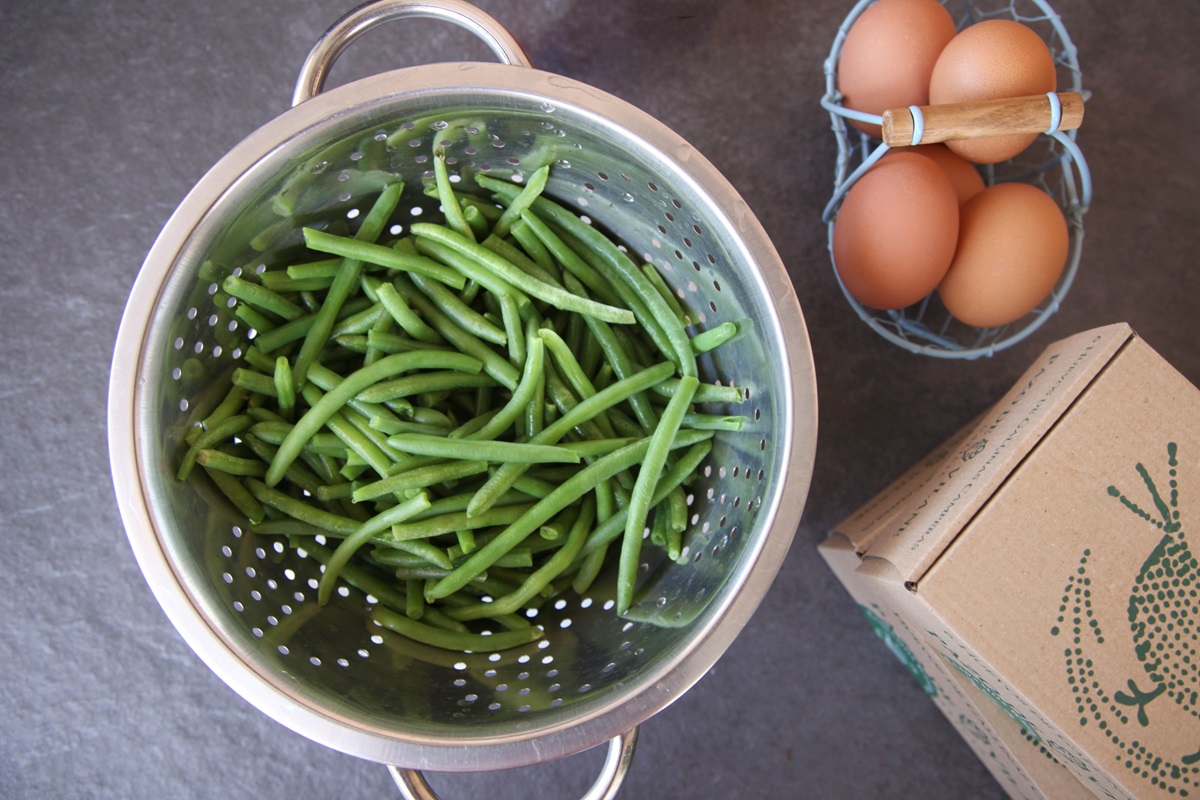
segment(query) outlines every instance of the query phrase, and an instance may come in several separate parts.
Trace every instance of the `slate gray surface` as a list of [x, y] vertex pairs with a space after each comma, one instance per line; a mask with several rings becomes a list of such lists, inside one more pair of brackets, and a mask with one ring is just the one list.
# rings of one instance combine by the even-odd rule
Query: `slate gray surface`
[[[592, 84], [632, 102], [686, 137], [736, 185], [771, 236], [791, 273], [812, 337], [821, 402], [816, 474], [802, 523], [775, 585], [740, 637], [699, 685], [646, 724], [623, 798], [745, 797], [1002, 798], [1002, 791], [900, 665], [877, 640], [815, 552], [824, 533], [916, 458], [997, 397], [1049, 341], [1094, 326], [1126, 319], [1193, 382], [1200, 382], [1196, 202], [1200, 13], [1192, 3], [1059, 0], [1093, 95], [1081, 139], [1097, 185], [1080, 275], [1063, 309], [1030, 341], [990, 359], [965, 364], [914, 357], [885, 342], [851, 316], [831, 276], [820, 213], [831, 187], [834, 145], [819, 103], [822, 59], [849, 4], [830, 0], [655, 1], [479, 0], [521, 40], [536, 66]], [[4, 585], [0, 593], [0, 797], [373, 798], [395, 796], [385, 768], [313, 744], [264, 716], [225, 687], [186, 646], [161, 612], [134, 562], [117, 511], [107, 465], [105, 403], [112, 348], [127, 291], [160, 227], [194, 182], [235, 143], [286, 108], [298, 66], [317, 35], [349, 6], [314, 0], [168, 2], [47, 0], [7, 5], [0, 21], [0, 504]], [[337, 65], [334, 82], [430, 60], [489, 59], [481, 45], [455, 29], [422, 22], [371, 34]], [[594, 751], [512, 774], [435, 776], [446, 797], [577, 797], [590, 782], [600, 756]]]

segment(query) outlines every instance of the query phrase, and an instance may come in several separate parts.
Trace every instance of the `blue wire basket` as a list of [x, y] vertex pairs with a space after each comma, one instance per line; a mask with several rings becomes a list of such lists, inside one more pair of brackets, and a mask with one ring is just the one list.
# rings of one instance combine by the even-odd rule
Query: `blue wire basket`
[[[1084, 236], [1083, 218], [1091, 201], [1092, 189], [1090, 173], [1083, 155], [1075, 140], [1077, 130], [1053, 130], [1039, 135], [1030, 147], [1010, 161], [980, 166], [985, 185], [1011, 181], [1025, 182], [1042, 188], [1061, 206], [1068, 224], [1069, 246], [1067, 261], [1058, 281], [1048, 296], [1024, 318], [997, 328], [974, 328], [955, 319], [940, 302], [935, 291], [913, 306], [895, 310], [877, 310], [860, 304], [846, 289], [834, 269], [834, 274], [850, 306], [865, 323], [886, 339], [913, 353], [948, 359], [974, 359], [990, 356], [1029, 337], [1059, 309], [1075, 278], [1080, 261]], [[889, 149], [888, 145], [861, 132], [848, 123], [852, 120], [881, 124], [882, 117], [845, 108], [836, 84], [840, 56], [848, 31], [861, 14], [878, 0], [859, 0], [840, 26], [824, 66], [826, 88], [820, 104], [828, 111], [838, 147], [833, 194], [822, 215], [827, 225], [831, 263], [833, 228], [843, 198], [856, 181]], [[1045, 40], [1056, 64], [1059, 92], [1078, 92], [1086, 101], [1076, 50], [1059, 15], [1043, 0], [945, 0], [944, 4], [955, 19], [958, 30], [987, 19], [1008, 19], [1018, 21], [1035, 31]]]

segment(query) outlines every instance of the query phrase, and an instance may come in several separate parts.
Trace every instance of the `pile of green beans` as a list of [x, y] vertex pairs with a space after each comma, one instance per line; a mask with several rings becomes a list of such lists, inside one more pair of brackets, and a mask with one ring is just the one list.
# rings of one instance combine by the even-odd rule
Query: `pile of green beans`
[[572, 211], [543, 196], [549, 168], [538, 169], [522, 185], [479, 174], [476, 193], [451, 185], [440, 149], [425, 193], [439, 200], [445, 222], [415, 221], [401, 237], [388, 228], [404, 188], [400, 182], [383, 188], [355, 231], [303, 229], [309, 257], [228, 277], [221, 288], [236, 301], [233, 313], [254, 332], [221, 402], [188, 434], [176, 477], [183, 481], [199, 466], [259, 534], [279, 535], [323, 564], [316, 601], [326, 604], [340, 580], [375, 598], [373, 621], [399, 634], [435, 647], [474, 652], [519, 646], [543, 636], [534, 609], [566, 590], [584, 593], [611, 558], [617, 561], [617, 613], [631, 607], [644, 539], [678, 561], [688, 525], [688, 485], [709, 452], [715, 430], [739, 431], [745, 418], [700, 413], [696, 403], [741, 403], [739, 389], [699, 381], [696, 357], [737, 335], [739, 326], [727, 322], [691, 336], [686, 312], [651, 265], [637, 265], [625, 250]]

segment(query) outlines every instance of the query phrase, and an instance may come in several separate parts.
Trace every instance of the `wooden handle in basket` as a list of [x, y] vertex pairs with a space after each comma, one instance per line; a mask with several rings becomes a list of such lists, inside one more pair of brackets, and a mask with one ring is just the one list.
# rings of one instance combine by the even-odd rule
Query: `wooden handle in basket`
[[[1003, 135], [1040, 133], [1050, 131], [1055, 115], [1054, 103], [1049, 94], [995, 100], [924, 106], [918, 108], [920, 119], [916, 118], [910, 108], [891, 109], [884, 112], [882, 123], [883, 142], [892, 147]], [[1071, 130], [1080, 127], [1084, 113], [1083, 96], [1077, 92], [1056, 93], [1061, 111], [1055, 130]], [[917, 142], [913, 141], [914, 131], [923, 121], [923, 130]]]

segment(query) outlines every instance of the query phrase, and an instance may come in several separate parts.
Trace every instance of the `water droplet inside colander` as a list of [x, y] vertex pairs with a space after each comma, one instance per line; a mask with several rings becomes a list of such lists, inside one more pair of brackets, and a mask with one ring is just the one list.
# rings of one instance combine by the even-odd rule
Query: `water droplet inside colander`
[[556, 165], [564, 169], [571, 169], [571, 164], [569, 160], [563, 159], [558, 159], [555, 163]]
[[323, 172], [329, 165], [329, 161], [322, 161], [313, 165], [311, 169], [312, 174], [319, 174]]
[[449, 126], [448, 122], [442, 120], [438, 120], [431, 124], [431, 128], [438, 130], [446, 130]]
[[542, 102], [541, 105], [541, 109], [546, 113], [554, 113], [556, 110], [555, 106], [548, 102]]
[[635, 197], [630, 193], [627, 192], [622, 195], [623, 200], [628, 203], [632, 203], [635, 201]]

